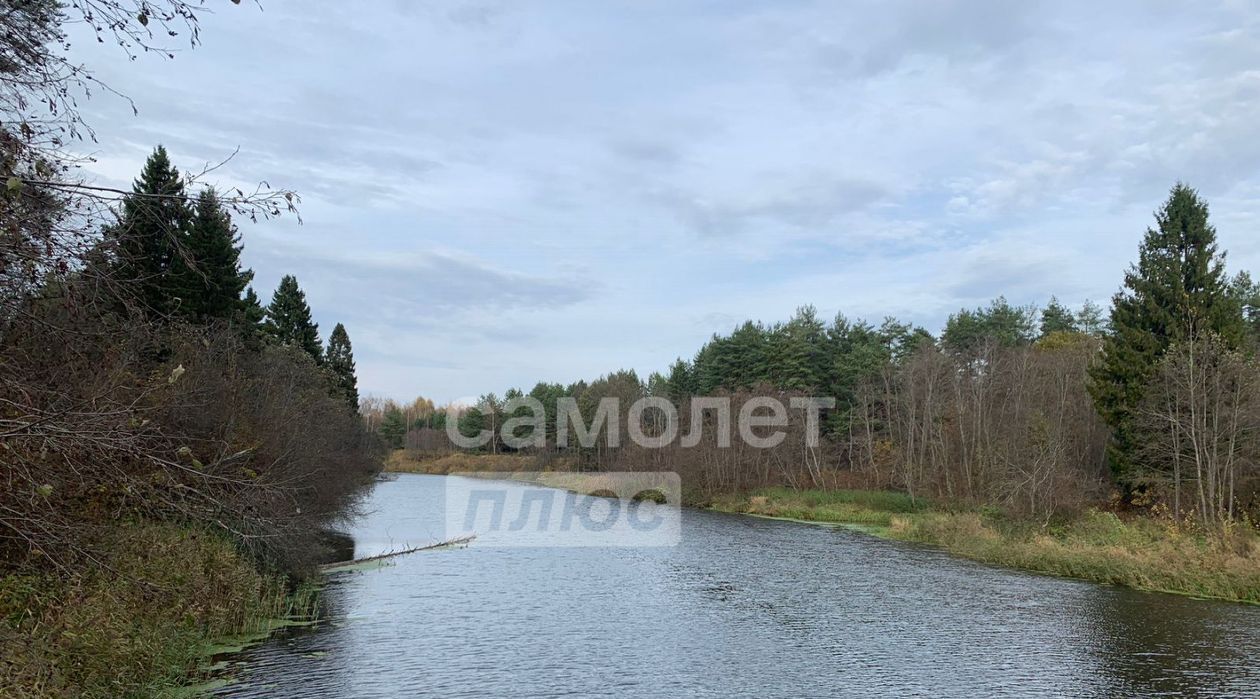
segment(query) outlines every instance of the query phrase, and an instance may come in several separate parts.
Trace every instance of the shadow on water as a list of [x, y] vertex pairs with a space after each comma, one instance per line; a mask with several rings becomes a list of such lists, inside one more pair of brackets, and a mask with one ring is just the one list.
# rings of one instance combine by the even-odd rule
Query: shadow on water
[[1128, 690], [1147, 696], [1171, 696], [1194, 689], [1200, 695], [1238, 696], [1260, 696], [1260, 676], [1257, 672], [1257, 647], [1260, 643], [1260, 621], [1254, 607], [1214, 603], [1158, 593], [1145, 593], [1109, 588], [1108, 593], [1091, 596], [1081, 614], [1091, 621], [1090, 634], [1084, 639], [1099, 662], [1100, 675], [1110, 680], [1117, 691]]

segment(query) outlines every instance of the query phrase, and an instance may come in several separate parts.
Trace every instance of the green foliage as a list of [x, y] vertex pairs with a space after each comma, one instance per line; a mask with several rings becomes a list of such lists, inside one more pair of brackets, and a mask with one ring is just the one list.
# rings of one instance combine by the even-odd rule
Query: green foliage
[[972, 356], [982, 350], [986, 343], [995, 343], [999, 346], [1009, 347], [1027, 345], [1035, 338], [1034, 329], [1036, 325], [1032, 308], [1012, 306], [1004, 297], [997, 297], [988, 307], [971, 310], [963, 309], [949, 318], [942, 336], [943, 346], [952, 353], [962, 356]]
[[665, 382], [665, 389], [669, 398], [678, 403], [684, 398], [694, 394], [696, 390], [693, 370], [690, 363], [678, 357], [670, 367]]
[[186, 293], [177, 270], [185, 268], [179, 256], [182, 242], [187, 236], [192, 214], [185, 200], [185, 185], [177, 169], [172, 164], [164, 147], [158, 146], [148, 158], [140, 175], [133, 183], [133, 194], [124, 198], [116, 222], [106, 227], [104, 237], [114, 245], [113, 275], [134, 290], [132, 296], [148, 313], [163, 316], [176, 312], [185, 302], [181, 295]]
[[1241, 305], [1225, 274], [1224, 254], [1218, 252], [1215, 229], [1208, 222], [1208, 207], [1189, 186], [1178, 183], [1156, 216], [1157, 228], [1147, 230], [1139, 251], [1139, 262], [1125, 274], [1124, 287], [1113, 299], [1109, 333], [1104, 337], [1102, 359], [1090, 371], [1090, 391], [1099, 412], [1114, 434], [1108, 452], [1114, 473], [1127, 483], [1135, 466], [1135, 453], [1144, 438], [1135, 424], [1135, 414], [1152, 377], [1156, 362], [1173, 343], [1210, 332], [1219, 335], [1230, 348], [1239, 346], [1247, 333]]
[[841, 314], [828, 326], [818, 319], [816, 311], [811, 305], [798, 309], [791, 320], [768, 327], [749, 320], [726, 337], [716, 335], [702, 347], [691, 364], [680, 359], [672, 365], [665, 383], [669, 395], [676, 400], [681, 396], [710, 394], [719, 389], [738, 390], [765, 384], [784, 390], [830, 393], [843, 404], [858, 382], [878, 371], [888, 362], [902, 359], [923, 343], [934, 342], [925, 330], [888, 318], [878, 329], [864, 322], [851, 323]]
[[1102, 307], [1096, 303], [1087, 299], [1080, 310], [1076, 315], [1077, 324], [1080, 331], [1091, 335], [1100, 336], [1107, 331], [1107, 324]]
[[562, 384], [556, 383], [539, 382], [527, 395], [539, 401], [544, 406], [545, 422], [547, 439], [553, 444], [556, 436], [557, 402], [560, 397], [571, 395]]
[[265, 333], [266, 310], [262, 307], [259, 298], [252, 287], [247, 287], [240, 305], [240, 312], [237, 324], [243, 337], [251, 349], [256, 350], [260, 349]]
[[650, 372], [650, 374], [646, 383], [647, 393], [652, 396], [659, 396], [668, 398], [669, 394], [668, 382], [665, 375], [657, 371]]
[[1078, 328], [1076, 319], [1072, 312], [1058, 302], [1057, 298], [1052, 296], [1047, 306], [1043, 309], [1041, 314], [1040, 331], [1041, 337], [1060, 332], [1075, 332]]
[[133, 184], [133, 194], [124, 199], [116, 222], [105, 228], [105, 238], [114, 245], [112, 275], [131, 289], [130, 298], [155, 318], [179, 317], [195, 324], [219, 319], [240, 324], [248, 337], [259, 320], [257, 302], [246, 290], [254, 272], [240, 267], [241, 239], [230, 215], [212, 189], [204, 189], [190, 207], [183, 180], [163, 147], [158, 145]]
[[337, 323], [330, 335], [325, 358], [325, 365], [332, 375], [335, 394], [344, 399], [352, 411], [357, 412], [359, 408], [359, 398], [353, 353], [350, 339], [342, 323]]
[[186, 257], [181, 257], [176, 261], [174, 270], [180, 289], [181, 302], [178, 310], [181, 315], [195, 323], [213, 319], [236, 320], [246, 313], [249, 301], [241, 298], [253, 276], [253, 271], [240, 267], [240, 237], [228, 211], [224, 209], [213, 190], [205, 189], [198, 196], [187, 235], [184, 239]]
[[[535, 430], [533, 422], [535, 415], [534, 411], [525, 405], [519, 405], [508, 411], [506, 403], [524, 398], [524, 394], [520, 389], [512, 388], [505, 392], [502, 419], [506, 421], [513, 418], [526, 418], [524, 424], [516, 424], [511, 431], [511, 435], [514, 439], [523, 440], [528, 440], [535, 437]], [[546, 434], [545, 412], [546, 408], [544, 403], [544, 427], [543, 434]]]
[[[767, 365], [754, 379], [766, 379], [773, 385], [786, 390], [812, 391], [821, 387], [827, 380], [826, 329], [812, 305], [798, 308], [793, 318], [786, 323], [774, 327], [769, 335], [766, 356], [763, 360]], [[744, 385], [751, 386], [759, 381], [755, 380]]]
[[291, 275], [284, 275], [266, 311], [266, 333], [280, 344], [294, 346], [306, 352], [318, 362], [323, 360], [323, 353], [318, 332], [318, 326], [312, 319], [311, 311], [295, 277]]
[[399, 449], [404, 446], [404, 440], [407, 429], [405, 418], [401, 410], [395, 409], [386, 412], [379, 431], [380, 436], [390, 448]]

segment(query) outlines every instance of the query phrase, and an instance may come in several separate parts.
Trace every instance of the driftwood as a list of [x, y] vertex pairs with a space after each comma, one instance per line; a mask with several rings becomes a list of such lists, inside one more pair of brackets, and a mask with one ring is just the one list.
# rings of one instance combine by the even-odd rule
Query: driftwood
[[423, 551], [467, 544], [476, 539], [475, 534], [430, 544], [409, 548], [403, 550], [393, 551], [348, 561], [325, 564], [319, 567], [322, 572], [334, 572], [341, 569]]

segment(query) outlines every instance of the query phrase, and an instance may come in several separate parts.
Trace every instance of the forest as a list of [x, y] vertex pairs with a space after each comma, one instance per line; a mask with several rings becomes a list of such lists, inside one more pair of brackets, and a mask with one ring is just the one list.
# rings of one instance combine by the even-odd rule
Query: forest
[[353, 350], [345, 327], [336, 324], [325, 347], [297, 279], [286, 275], [265, 306], [252, 287], [253, 273], [241, 265], [242, 237], [235, 222], [297, 215], [297, 194], [261, 186], [255, 192], [206, 185], [207, 172], [182, 173], [158, 145], [127, 191], [87, 183], [71, 148], [96, 137], [76, 108], [101, 82], [62, 53], [65, 22], [78, 21], [128, 52], [148, 52], [158, 37], [196, 37], [196, 8], [183, 2], [4, 2], [0, 50], [0, 171], [0, 419], [0, 694], [7, 696], [144, 696], [184, 683], [202, 663], [210, 640], [265, 629], [271, 619], [311, 612], [307, 579], [338, 543], [326, 531], [349, 518], [380, 467], [380, 449], [359, 418]]

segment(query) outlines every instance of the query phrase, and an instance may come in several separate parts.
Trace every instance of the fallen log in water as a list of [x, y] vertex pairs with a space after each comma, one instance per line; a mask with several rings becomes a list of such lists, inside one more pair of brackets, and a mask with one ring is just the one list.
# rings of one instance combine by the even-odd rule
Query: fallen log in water
[[320, 572], [327, 573], [361, 569], [391, 558], [428, 550], [432, 550], [468, 544], [475, 539], [475, 534], [426, 545], [408, 548], [403, 550], [393, 551], [343, 562], [326, 564], [319, 566]]

